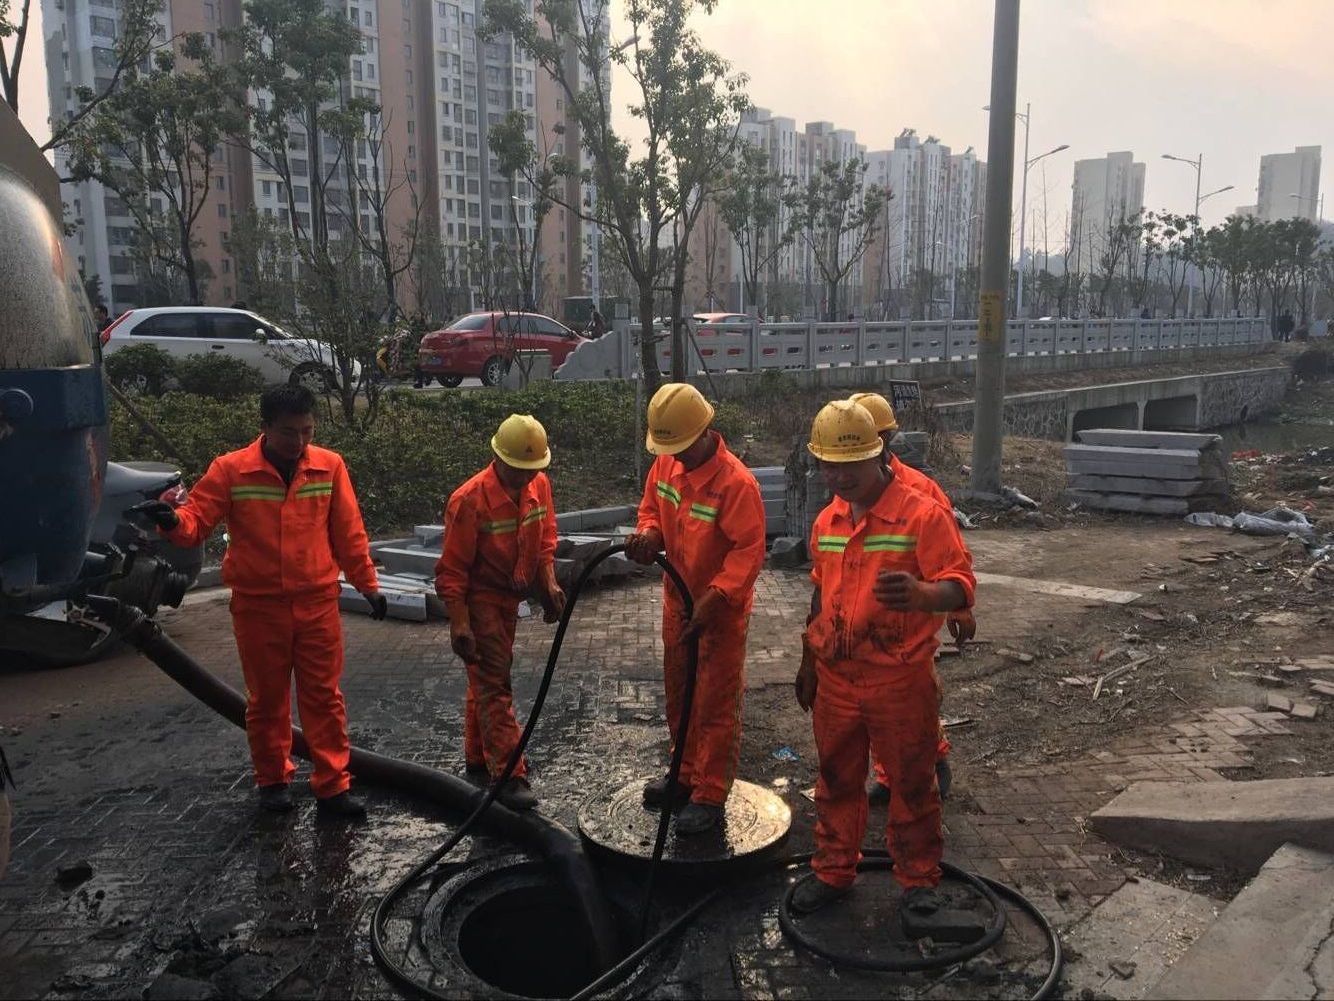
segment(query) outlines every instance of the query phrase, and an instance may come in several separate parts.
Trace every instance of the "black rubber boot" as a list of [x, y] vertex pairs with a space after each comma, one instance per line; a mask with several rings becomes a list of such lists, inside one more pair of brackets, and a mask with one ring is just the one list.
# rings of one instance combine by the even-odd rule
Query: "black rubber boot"
[[345, 791], [334, 796], [317, 799], [317, 810], [322, 816], [352, 820], [365, 819], [367, 811], [364, 801]]
[[259, 803], [262, 809], [275, 813], [283, 813], [290, 812], [293, 808], [293, 802], [288, 784], [284, 783], [280, 783], [258, 787]]
[[[643, 792], [643, 801], [646, 806], [653, 809], [660, 809], [665, 802], [668, 782], [666, 775], [646, 783]], [[679, 808], [689, 802], [692, 790], [689, 785], [678, 782], [675, 791], [673, 809]]]
[[702, 834], [721, 826], [724, 818], [724, 806], [689, 802], [676, 817], [676, 833], [680, 836], [690, 836]]
[[799, 915], [811, 914], [842, 898], [852, 891], [853, 886], [836, 887], [816, 877], [803, 879], [794, 892], [791, 902], [791, 910]]
[[874, 781], [868, 790], [867, 796], [869, 805], [878, 807], [883, 806], [887, 806], [891, 798], [891, 792], [889, 787], [883, 784], [878, 781]]
[[490, 777], [489, 770], [485, 762], [467, 762], [465, 768], [465, 776], [468, 780], [478, 784], [484, 785], [489, 784]]
[[518, 777], [513, 777], [506, 782], [497, 795], [497, 800], [503, 805], [512, 810], [519, 811], [531, 810], [537, 806], [539, 801], [526, 778]]

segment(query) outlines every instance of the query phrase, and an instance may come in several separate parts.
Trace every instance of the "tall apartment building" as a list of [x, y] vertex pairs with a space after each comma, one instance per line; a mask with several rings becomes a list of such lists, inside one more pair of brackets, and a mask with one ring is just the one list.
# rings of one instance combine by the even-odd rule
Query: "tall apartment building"
[[1321, 159], [1321, 146], [1295, 147], [1294, 152], [1264, 155], [1260, 161], [1255, 214], [1261, 221], [1273, 221], [1295, 217], [1317, 221]]
[[[115, 41], [121, 29], [119, 5], [113, 0], [42, 0], [42, 9], [49, 104], [52, 119], [70, 118], [78, 108], [77, 89], [105, 90], [116, 67]], [[135, 302], [141, 290], [134, 257], [137, 224], [123, 201], [96, 181], [62, 185], [62, 197], [73, 232], [67, 239], [67, 250], [74, 254], [84, 275], [101, 277], [103, 295], [115, 309]], [[195, 255], [215, 274], [211, 297], [220, 301], [233, 295], [230, 263], [223, 249], [223, 238], [237, 202], [238, 188], [246, 187], [244, 157], [223, 156], [213, 166], [213, 189], [198, 232], [200, 244]], [[159, 17], [158, 38], [163, 40], [182, 32], [200, 32], [214, 44], [222, 27], [240, 23], [240, 1], [167, 0]], [[54, 162], [60, 176], [69, 176], [69, 157], [57, 149]]]
[[[899, 318], [919, 309], [934, 316], [947, 316], [966, 273], [980, 265], [980, 244], [985, 211], [986, 164], [978, 160], [971, 147], [956, 155], [933, 135], [921, 140], [914, 129], [904, 129], [896, 139], [892, 149], [869, 153], [867, 182], [888, 190], [892, 196], [885, 208], [878, 235], [867, 254], [864, 306], [876, 318]], [[933, 302], [914, 302], [914, 298], [929, 297]]]
[[1074, 167], [1070, 243], [1067, 259], [1068, 266], [1086, 272], [1096, 269], [1098, 259], [1105, 252], [1108, 233], [1120, 222], [1142, 212], [1144, 207], [1145, 164], [1135, 162], [1132, 152], [1111, 152], [1101, 159], [1077, 160]]
[[[772, 115], [768, 109], [755, 107], [744, 113], [740, 125], [740, 140], [767, 152], [771, 169], [783, 175], [793, 186], [804, 186], [828, 162], [844, 163], [855, 158], [866, 162], [866, 148], [852, 130], [840, 129], [830, 122], [812, 122], [799, 130], [793, 118]], [[783, 248], [761, 282], [769, 288], [770, 313], [822, 315], [826, 309], [822, 279], [810, 246], [799, 238]], [[712, 283], [705, 283], [699, 275], [707, 233], [720, 224], [710, 209], [697, 225], [688, 298], [701, 309], [706, 307], [703, 285], [710, 284], [726, 289], [725, 303], [719, 303], [737, 311], [745, 307], [740, 248], [729, 235]], [[855, 266], [843, 284], [841, 293], [849, 304], [860, 302], [864, 262]], [[783, 205], [774, 228], [775, 236], [790, 228], [791, 210]], [[854, 237], [845, 234], [843, 251], [850, 251]]]
[[[415, 222], [439, 237], [447, 254], [462, 271], [468, 242], [515, 243], [517, 222], [529, 247], [535, 237], [531, 190], [521, 178], [512, 190], [489, 149], [488, 129], [513, 109], [526, 115], [529, 139], [547, 153], [578, 147], [577, 136], [560, 138], [557, 122], [567, 118], [561, 98], [539, 103], [539, 90], [549, 96], [552, 83], [508, 37], [484, 41], [477, 32], [485, 0], [325, 0], [329, 11], [343, 11], [362, 36], [362, 51], [350, 58], [340, 89], [344, 98], [365, 97], [383, 108], [372, 141], [359, 141], [348, 165], [329, 182], [330, 236], [346, 235], [349, 223], [371, 233], [374, 190], [387, 192], [386, 220], [390, 239], [395, 241]], [[314, 164], [339, 152], [333, 139], [319, 136], [320, 150], [310, 150], [308, 138], [295, 129], [286, 152], [292, 167], [292, 192], [264, 160], [230, 147], [218, 157], [210, 197], [196, 235], [211, 273], [207, 302], [227, 305], [239, 294], [224, 243], [233, 218], [251, 208], [282, 222], [289, 222], [290, 203], [307, 224]], [[101, 88], [114, 64], [114, 39], [119, 27], [116, 0], [42, 0], [52, 116], [74, 112], [77, 87]], [[100, 275], [112, 311], [135, 305], [141, 293], [133, 255], [134, 224], [117, 198], [94, 182], [66, 186], [63, 196], [77, 224], [70, 243], [86, 275]], [[242, 0], [167, 0], [161, 17], [160, 38], [197, 30], [215, 44], [220, 31], [242, 24]], [[583, 289], [584, 273], [575, 266], [548, 290], [543, 287], [561, 253], [578, 262], [585, 239], [578, 224], [567, 234], [549, 220], [543, 243], [537, 291], [547, 309], [555, 309], [555, 296]], [[269, 96], [252, 91], [249, 100], [262, 104]], [[564, 210], [553, 209], [552, 217], [567, 222]]]
[[[551, 311], [564, 296], [591, 294], [596, 285], [604, 296], [603, 282], [594, 280], [593, 270], [609, 271], [612, 250], [595, 225], [565, 205], [579, 205], [591, 214], [597, 200], [597, 185], [583, 183], [578, 177], [570, 176], [560, 179], [559, 203], [550, 207], [539, 238], [540, 258], [538, 269], [543, 300]], [[578, 160], [579, 171], [593, 171], [594, 160], [583, 147], [578, 119], [563, 86], [548, 73], [538, 72], [536, 81], [537, 119], [536, 150], [542, 160], [557, 156]], [[565, 78], [578, 93], [593, 85], [595, 79], [590, 69], [580, 60], [575, 46], [566, 48], [563, 66]], [[610, 37], [609, 10], [603, 6], [597, 28], [605, 48]], [[610, 94], [610, 63], [602, 66], [600, 85]]]

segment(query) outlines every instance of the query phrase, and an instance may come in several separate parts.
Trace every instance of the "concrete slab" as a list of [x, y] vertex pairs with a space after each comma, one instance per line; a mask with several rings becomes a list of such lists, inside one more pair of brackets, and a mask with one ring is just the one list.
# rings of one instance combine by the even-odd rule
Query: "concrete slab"
[[1075, 474], [1069, 477], [1068, 486], [1073, 489], [1113, 494], [1128, 494], [1176, 497], [1184, 497], [1207, 493], [1225, 495], [1228, 491], [1228, 483], [1221, 479], [1175, 480], [1151, 477], [1136, 477], [1132, 476]]
[[[1062, 938], [1074, 957], [1065, 968], [1063, 996], [1076, 997], [1088, 991], [1099, 997], [1138, 999], [1152, 996], [1151, 989], [1213, 923], [1222, 904], [1204, 896], [1142, 878], [1123, 884]], [[1128, 978], [1112, 970], [1113, 963], [1123, 972], [1132, 970]]]
[[1084, 490], [1066, 490], [1066, 496], [1070, 500], [1096, 509], [1158, 515], [1183, 515], [1196, 511], [1215, 510], [1226, 501], [1226, 496], [1213, 494], [1201, 494], [1187, 497], [1151, 496], [1138, 494], [1102, 493]]
[[1199, 865], [1232, 868], [1256, 873], [1270, 855], [1288, 841], [1334, 853], [1334, 776], [1237, 782], [1137, 782], [1089, 818], [1091, 828], [1103, 838], [1122, 845], [1163, 854]]
[[[1202, 468], [1199, 463], [1192, 461], [1177, 461], [1152, 464], [1148, 462], [1133, 463], [1128, 461], [1089, 459], [1080, 458], [1075, 460], [1067, 459], [1066, 466], [1068, 475], [1125, 476], [1194, 481], [1209, 478], [1213, 475], [1213, 470]], [[1153, 450], [1141, 450], [1146, 457], [1155, 454]]]
[[444, 532], [444, 526], [438, 524], [414, 525], [414, 535], [417, 545], [426, 548], [441, 548]]
[[1285, 844], [1268, 860], [1255, 879], [1233, 900], [1215, 923], [1152, 989], [1152, 996], [1165, 999], [1284, 998], [1326, 998], [1334, 996], [1334, 858], [1326, 853]]
[[391, 574], [404, 574], [434, 577], [434, 568], [439, 555], [439, 551], [405, 546], [403, 547], [389, 547], [379, 550], [376, 555]]
[[1140, 448], [1135, 447], [1080, 444], [1069, 444], [1062, 450], [1067, 462], [1080, 460], [1149, 465], [1162, 464], [1201, 463], [1201, 452], [1197, 449]]
[[1139, 592], [1106, 589], [1056, 581], [1040, 580], [981, 572], [974, 572], [978, 584], [1006, 586], [1030, 592], [1084, 600], [1099, 601], [1114, 604], [1128, 604], [1142, 596]]
[[[423, 622], [427, 621], [426, 595], [422, 593], [413, 594], [383, 590], [387, 605], [387, 617], [406, 621]], [[370, 615], [370, 606], [353, 586], [344, 582], [341, 586], [339, 605], [341, 610], [358, 614]]]
[[1198, 450], [1221, 443], [1221, 436], [1215, 434], [1107, 429], [1085, 429], [1075, 434], [1081, 444], [1161, 449]]

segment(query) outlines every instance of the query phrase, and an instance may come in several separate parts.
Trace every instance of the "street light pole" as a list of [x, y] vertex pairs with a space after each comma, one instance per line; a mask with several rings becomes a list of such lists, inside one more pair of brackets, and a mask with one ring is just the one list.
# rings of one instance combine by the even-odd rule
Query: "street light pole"
[[978, 350], [970, 489], [976, 495], [999, 496], [1001, 485], [1001, 465], [1006, 335], [1005, 301], [1008, 287], [1013, 182], [1019, 22], [1020, 0], [995, 0], [988, 155], [987, 193], [978, 328]]
[[[1193, 167], [1196, 173], [1195, 203], [1194, 210], [1195, 226], [1199, 227], [1199, 211], [1201, 200], [1201, 186], [1203, 153], [1199, 153], [1198, 159], [1192, 160], [1168, 154], [1162, 154], [1163, 158], [1188, 164]], [[1193, 316], [1193, 301], [1194, 281], [1188, 281], [1188, 303], [1187, 310], [1188, 316]]]
[[1023, 259], [1025, 247], [1026, 223], [1026, 185], [1029, 163], [1029, 138], [1031, 118], [1031, 102], [1027, 102], [1025, 111], [1021, 117], [1025, 127], [1025, 136], [1023, 160], [1024, 167], [1021, 180], [1021, 201], [1019, 241], [1018, 269], [1015, 312], [1016, 318], [1023, 318], [1023, 300], [1024, 284]]

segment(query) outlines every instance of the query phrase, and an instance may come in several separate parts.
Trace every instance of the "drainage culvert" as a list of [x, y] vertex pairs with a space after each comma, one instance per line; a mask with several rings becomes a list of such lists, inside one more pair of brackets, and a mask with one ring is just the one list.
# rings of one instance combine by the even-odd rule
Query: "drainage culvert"
[[[460, 996], [527, 999], [568, 998], [600, 977], [596, 954], [570, 888], [550, 865], [519, 856], [500, 856], [468, 864], [442, 884], [427, 901], [420, 923], [420, 941], [432, 966]], [[639, 943], [634, 940], [639, 900], [631, 883], [622, 885], [613, 877], [604, 881], [609, 909], [621, 934], [617, 958], [628, 956]], [[666, 948], [636, 964], [617, 985], [611, 986], [598, 996], [640, 997], [661, 981], [673, 960]], [[650, 934], [659, 922], [650, 914]]]

